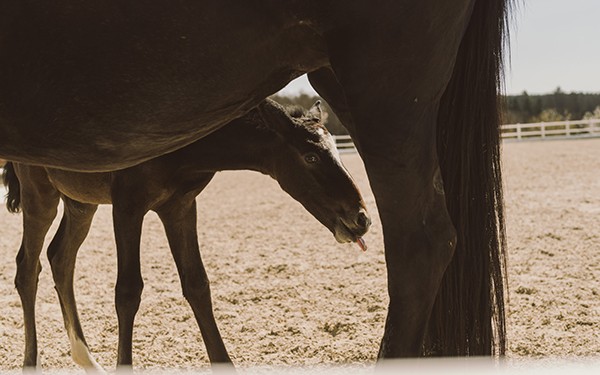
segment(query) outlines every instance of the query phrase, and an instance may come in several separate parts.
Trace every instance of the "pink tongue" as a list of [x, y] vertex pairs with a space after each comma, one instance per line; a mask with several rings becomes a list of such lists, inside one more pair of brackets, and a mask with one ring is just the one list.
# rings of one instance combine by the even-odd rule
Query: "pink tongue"
[[356, 242], [360, 248], [363, 252], [367, 250], [367, 245], [364, 239], [360, 237], [356, 240]]

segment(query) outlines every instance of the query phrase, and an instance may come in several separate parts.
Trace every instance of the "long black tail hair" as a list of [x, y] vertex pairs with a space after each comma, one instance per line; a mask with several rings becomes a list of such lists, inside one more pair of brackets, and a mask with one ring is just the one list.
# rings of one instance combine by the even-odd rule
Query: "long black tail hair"
[[504, 355], [506, 350], [505, 295], [506, 274], [504, 217], [500, 154], [500, 92], [502, 87], [503, 55], [506, 46], [508, 19], [513, 0], [477, 0], [470, 20], [460, 47], [451, 80], [442, 98], [439, 112], [437, 137], [439, 158], [444, 181], [448, 209], [458, 233], [457, 249], [443, 279], [431, 316], [424, 345], [424, 353], [438, 355]]
[[6, 195], [6, 206], [9, 212], [16, 213], [20, 211], [21, 200], [20, 189], [20, 183], [18, 178], [15, 172], [13, 163], [8, 162], [3, 166], [2, 176], [4, 185], [8, 191]]

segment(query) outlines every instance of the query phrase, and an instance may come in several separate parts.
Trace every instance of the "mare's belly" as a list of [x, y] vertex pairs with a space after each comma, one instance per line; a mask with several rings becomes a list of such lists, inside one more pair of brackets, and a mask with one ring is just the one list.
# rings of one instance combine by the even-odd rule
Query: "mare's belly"
[[131, 166], [182, 147], [208, 134], [245, 113], [300, 73], [312, 70], [326, 61], [317, 45], [319, 39], [310, 27], [294, 24], [285, 12], [275, 9], [269, 11], [247, 2], [195, 1], [173, 3], [167, 0], [157, 0], [141, 6], [135, 2], [99, 3], [92, 6], [84, 2], [66, 7], [52, 3], [34, 6], [19, 2], [20, 11], [14, 11], [5, 35], [0, 36], [0, 157], [24, 163], [59, 167], [65, 169], [94, 172], [115, 170]]

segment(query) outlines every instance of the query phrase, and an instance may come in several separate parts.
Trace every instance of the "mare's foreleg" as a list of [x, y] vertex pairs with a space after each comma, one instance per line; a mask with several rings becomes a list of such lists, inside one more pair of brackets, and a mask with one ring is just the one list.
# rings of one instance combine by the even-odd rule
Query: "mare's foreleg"
[[88, 232], [98, 205], [81, 203], [63, 196], [64, 208], [64, 214], [57, 232], [50, 244], [48, 250], [48, 257], [51, 267], [56, 289], [60, 303], [65, 327], [70, 341], [72, 358], [79, 365], [88, 370], [103, 371], [101, 367], [95, 360], [90, 352], [82, 330], [78, 314], [73, 288], [73, 279], [77, 253]]
[[37, 367], [38, 361], [37, 340], [35, 318], [35, 304], [38, 282], [38, 278], [41, 268], [39, 258], [44, 242], [45, 236], [51, 225], [57, 213], [57, 208], [59, 201], [59, 195], [49, 181], [43, 168], [15, 165], [21, 186], [21, 203], [23, 215], [23, 232], [22, 243], [16, 259], [17, 269], [15, 280], [15, 285], [20, 297], [24, 316], [25, 347], [23, 367]]
[[200, 329], [211, 363], [232, 363], [226, 349], [214, 318], [208, 277], [202, 262], [199, 250], [196, 225], [196, 204], [194, 199], [187, 200], [173, 199], [171, 203], [163, 205], [167, 208], [157, 211], [164, 226], [172, 253], [177, 266], [184, 296], [191, 306]]

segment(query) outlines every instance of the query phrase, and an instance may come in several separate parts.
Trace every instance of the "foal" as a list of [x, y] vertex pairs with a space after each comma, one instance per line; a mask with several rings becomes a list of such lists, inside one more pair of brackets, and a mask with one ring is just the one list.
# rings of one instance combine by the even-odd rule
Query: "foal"
[[41, 270], [39, 258], [45, 236], [56, 214], [60, 198], [64, 203], [64, 214], [57, 232], [48, 248], [48, 254], [74, 361], [85, 368], [102, 370], [89, 351], [79, 320], [73, 289], [73, 277], [77, 252], [86, 237], [98, 204], [112, 204], [118, 264], [115, 301], [119, 327], [117, 365], [132, 365], [132, 340], [134, 319], [139, 307], [143, 285], [140, 267], [140, 240], [143, 218], [150, 209], [157, 213], [164, 226], [172, 254], [177, 266], [183, 292], [193, 311], [201, 332], [211, 363], [231, 362], [213, 315], [208, 278], [201, 260], [197, 238], [196, 197], [209, 183], [216, 171], [248, 169], [268, 174], [279, 182], [280, 186], [332, 232], [338, 242], [362, 241], [361, 237], [369, 229], [370, 220], [360, 193], [340, 160], [332, 138], [322, 124], [322, 114], [319, 101], [308, 111], [283, 108], [274, 101], [266, 100], [243, 117], [233, 121], [217, 131], [182, 149], [124, 170], [101, 173], [82, 173], [9, 162], [4, 169], [5, 184], [9, 189], [7, 207], [14, 212], [22, 207], [24, 228], [22, 242], [17, 258], [16, 286], [20, 296], [24, 313], [25, 345], [24, 366], [37, 366], [37, 343], [34, 312], [38, 275]]

